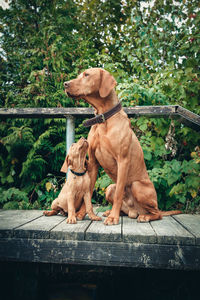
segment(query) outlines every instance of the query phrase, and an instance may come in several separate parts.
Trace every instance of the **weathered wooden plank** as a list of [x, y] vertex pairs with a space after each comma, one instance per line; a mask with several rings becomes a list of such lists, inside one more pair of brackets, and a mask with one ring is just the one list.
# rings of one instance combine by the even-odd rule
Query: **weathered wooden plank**
[[194, 245], [195, 243], [195, 239], [193, 235], [191, 234], [182, 226], [174, 219], [171, 216], [165, 217], [161, 220], [151, 222], [151, 225], [155, 232], [157, 236], [157, 239], [158, 243], [163, 244], [175, 244]]
[[87, 216], [85, 219], [81, 221], [77, 221], [77, 224], [67, 224], [67, 222], [65, 221], [59, 224], [50, 231], [50, 238], [54, 239], [63, 240], [84, 240], [85, 236], [85, 232], [88, 227], [91, 223], [91, 221]]
[[[94, 109], [89, 107], [85, 108], [70, 107], [66, 108], [0, 108], [0, 117], [14, 118], [18, 117], [19, 118], [63, 118], [71, 115], [77, 117], [90, 117], [94, 116]], [[126, 113], [131, 117], [145, 115], [143, 116], [156, 117], [167, 116], [176, 114], [176, 106], [172, 105], [166, 106], [145, 106], [125, 107], [123, 108]]]
[[157, 239], [157, 237], [150, 223], [138, 223], [136, 219], [131, 219], [125, 216], [124, 215], [123, 220], [122, 235], [124, 243], [125, 242], [145, 243], [147, 244], [156, 243]]
[[[176, 105], [170, 105], [164, 106], [142, 106], [128, 107], [124, 107], [124, 111], [127, 113], [129, 117], [145, 116], [150, 117], [167, 117], [179, 119], [182, 123], [195, 130], [200, 132], [200, 116], [199, 116], [184, 108], [180, 106]], [[93, 108], [82, 108], [71, 107], [69, 108], [0, 108], [0, 118], [65, 118], [69, 116], [88, 118], [92, 117], [94, 114]]]
[[195, 236], [197, 246], [198, 245], [200, 245], [200, 215], [183, 214], [179, 215], [173, 216], [177, 221], [181, 223], [181, 225], [187, 229], [191, 234]]
[[2, 238], [0, 241], [0, 260], [7, 261], [40, 262], [48, 263], [71, 264], [97, 265], [106, 266], [122, 266], [150, 268], [185, 269], [200, 270], [200, 246], [169, 245], [150, 244], [128, 243], [117, 242], [119, 243], [107, 242], [74, 241], [66, 240], [32, 239], [6, 239]]
[[184, 124], [198, 131], [200, 131], [200, 116], [180, 106], [177, 106], [177, 110], [176, 111], [179, 117], [179, 121]]
[[[130, 117], [143, 116], [154, 117], [165, 117], [169, 116], [172, 118], [179, 118], [181, 122], [190, 127], [198, 131], [200, 130], [200, 116], [197, 115], [177, 105], [169, 105], [167, 106], [145, 106], [125, 107], [124, 110], [128, 115]], [[5, 118], [64, 118], [68, 116], [83, 117], [92, 117], [94, 112], [93, 108], [79, 108], [72, 107], [68, 108], [14, 108], [10, 109], [4, 108], [0, 108], [0, 117]]]
[[13, 230], [18, 227], [38, 218], [42, 216], [42, 211], [36, 210], [1, 210], [0, 213], [0, 237], [9, 237], [13, 236]]
[[66, 218], [61, 215], [58, 215], [54, 216], [48, 217], [44, 216], [40, 217], [42, 218], [36, 219], [26, 224], [21, 226], [14, 230], [14, 236], [20, 238], [37, 238], [42, 239], [49, 238], [50, 234], [50, 230], [51, 230], [56, 226], [62, 222], [64, 222]]
[[157, 117], [168, 116], [172, 116], [176, 114], [176, 110], [177, 106], [173, 105], [168, 105], [164, 106], [143, 106], [125, 107], [123, 108], [126, 113], [131, 117], [140, 116]]
[[90, 226], [88, 228], [85, 234], [85, 239], [89, 241], [100, 241], [104, 242], [106, 241], [113, 242], [117, 242], [122, 240], [122, 235], [121, 237], [122, 229], [122, 218], [120, 217], [119, 223], [118, 225], [114, 225], [108, 226], [103, 224], [103, 222], [105, 219], [106, 218], [101, 215], [104, 213], [99, 213], [98, 215], [102, 217], [102, 221], [101, 222], [97, 221], [92, 222]]
[[94, 116], [94, 109], [92, 108], [82, 108], [71, 107], [67, 108], [0, 108], [0, 117], [19, 118], [64, 118], [71, 115], [77, 117], [77, 116], [82, 117], [86, 117]]

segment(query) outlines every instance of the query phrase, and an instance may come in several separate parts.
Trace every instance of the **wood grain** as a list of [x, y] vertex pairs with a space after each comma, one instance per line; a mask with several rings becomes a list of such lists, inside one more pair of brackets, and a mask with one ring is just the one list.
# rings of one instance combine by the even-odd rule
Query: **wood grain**
[[43, 216], [41, 217], [25, 224], [21, 226], [14, 230], [14, 235], [15, 237], [26, 238], [44, 238], [49, 238], [50, 234], [50, 231], [55, 227], [66, 220], [66, 217], [64, 217], [61, 215], [50, 216], [52, 217]]
[[[125, 107], [122, 109], [127, 113], [129, 117], [136, 117], [143, 116], [155, 118], [156, 117], [168, 117], [178, 119], [182, 123], [191, 128], [197, 131], [200, 131], [200, 116], [178, 105], [166, 105], [161, 106], [145, 106]], [[52, 118], [65, 118], [69, 116], [79, 117], [86, 118], [90, 118], [94, 116], [94, 108], [85, 107], [87, 108], [79, 107], [81, 108], [73, 107], [66, 108], [61, 108], [0, 108], [0, 118]]]
[[193, 235], [191, 234], [182, 226], [174, 219], [170, 216], [166, 217], [162, 217], [164, 218], [161, 220], [151, 222], [152, 227], [154, 230], [157, 236], [157, 240], [159, 244], [176, 244], [193, 245], [195, 244], [195, 240]]
[[0, 210], [0, 237], [9, 237], [13, 236], [14, 230], [16, 228], [34, 220], [42, 216], [42, 211], [36, 210]]
[[98, 215], [102, 217], [102, 222], [97, 221], [93, 222], [92, 223], [87, 230], [85, 235], [85, 239], [89, 241], [100, 241], [104, 242], [107, 241], [112, 242], [121, 241], [122, 239], [122, 235], [121, 237], [122, 231], [122, 218], [120, 217], [119, 223], [118, 225], [114, 225], [108, 226], [104, 225], [103, 222], [105, 219], [106, 218], [101, 215], [104, 213], [99, 213]]
[[179, 223], [191, 233], [194, 237], [197, 245], [200, 245], [200, 215], [183, 214], [179, 215], [173, 216]]
[[6, 211], [0, 210], [0, 261], [9, 261], [74, 264], [112, 266], [120, 266], [150, 268], [160, 268], [190, 270], [200, 270], [200, 215], [179, 215], [171, 217], [165, 217], [161, 220], [148, 223], [137, 223], [137, 221], [124, 216], [120, 218], [120, 225], [105, 226], [102, 221], [98, 222], [93, 222], [86, 217], [86, 219], [75, 224], [66, 224], [66, 218], [60, 215], [56, 216], [48, 217], [42, 215], [42, 211], [15, 211]]
[[125, 217], [123, 217], [123, 241], [126, 242], [136, 242], [148, 244], [155, 243], [157, 242], [157, 237], [150, 223], [138, 223], [136, 219], [132, 219]]

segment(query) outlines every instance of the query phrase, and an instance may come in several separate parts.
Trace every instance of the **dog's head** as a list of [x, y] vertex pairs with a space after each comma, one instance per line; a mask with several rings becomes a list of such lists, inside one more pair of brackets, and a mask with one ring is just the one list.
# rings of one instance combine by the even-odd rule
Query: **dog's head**
[[69, 166], [71, 170], [78, 171], [81, 169], [85, 171], [86, 169], [86, 156], [89, 144], [88, 143], [86, 139], [82, 137], [79, 140], [77, 143], [73, 143], [70, 148], [63, 165], [61, 169], [61, 172], [67, 173], [68, 168]]
[[78, 76], [77, 78], [70, 81], [64, 83], [65, 92], [71, 97], [74, 98], [83, 98], [83, 100], [85, 96], [89, 96], [93, 94], [97, 94], [98, 93], [101, 98], [104, 98], [108, 96], [112, 90], [116, 85], [116, 82], [113, 76], [107, 71], [100, 68], [90, 68], [85, 71]]

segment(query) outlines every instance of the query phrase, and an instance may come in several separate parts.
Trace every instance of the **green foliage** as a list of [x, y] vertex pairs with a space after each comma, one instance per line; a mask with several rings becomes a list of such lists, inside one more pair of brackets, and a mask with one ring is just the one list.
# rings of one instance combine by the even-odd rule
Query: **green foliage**
[[0, 202], [2, 205], [4, 209], [27, 209], [30, 207], [29, 204], [29, 199], [27, 193], [16, 188], [11, 188], [5, 191], [4, 191], [0, 188], [1, 195], [1, 199]]
[[[0, 9], [0, 106], [5, 108], [26, 107], [50, 107], [89, 106], [83, 101], [75, 102], [64, 94], [63, 82], [71, 79], [88, 67], [104, 67], [118, 80], [117, 93], [124, 106], [178, 104], [200, 114], [198, 99], [200, 92], [199, 74], [200, 56], [199, 22], [200, 18], [199, 1], [120, 1], [112, 0], [102, 1], [74, 0], [42, 1], [10, 0], [8, 9]], [[4, 196], [1, 205], [10, 208], [48, 208], [51, 202], [61, 188], [59, 171], [65, 156], [65, 120], [55, 119], [8, 119], [0, 121], [0, 182]], [[165, 209], [177, 207], [187, 210], [199, 210], [199, 134], [177, 122], [165, 119], [142, 118], [131, 119], [132, 128], [140, 140], [149, 174], [157, 189], [160, 208]], [[107, 175], [100, 169], [92, 202], [105, 203], [104, 191], [111, 182]], [[76, 141], [81, 136], [87, 136], [88, 132], [82, 125], [82, 119], [76, 119]]]
[[[158, 191], [163, 191], [158, 193], [159, 207], [163, 209], [167, 209], [171, 207], [176, 203], [179, 202], [179, 208], [187, 208], [187, 210], [193, 210], [195, 206], [200, 205], [200, 196], [197, 194], [199, 189], [200, 183], [200, 176], [199, 178], [200, 170], [200, 164], [195, 162], [194, 160], [187, 161], [185, 160], [181, 162], [174, 159], [171, 161], [165, 161], [161, 168], [156, 167], [149, 171], [149, 175], [155, 186]], [[161, 197], [161, 193], [163, 197], [164, 193], [165, 195], [166, 199], [165, 203]]]
[[104, 205], [106, 204], [105, 197], [105, 191], [108, 186], [113, 183], [109, 176], [103, 171], [103, 169], [99, 172], [99, 176], [96, 182], [95, 187], [96, 195], [96, 199], [98, 196], [98, 202]]

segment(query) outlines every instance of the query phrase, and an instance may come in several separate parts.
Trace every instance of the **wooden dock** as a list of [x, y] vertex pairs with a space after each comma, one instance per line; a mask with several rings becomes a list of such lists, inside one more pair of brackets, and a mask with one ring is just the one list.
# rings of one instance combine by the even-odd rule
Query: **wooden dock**
[[131, 219], [126, 216], [120, 217], [120, 225], [106, 226], [101, 222], [93, 222], [86, 218], [86, 219], [75, 224], [66, 224], [66, 217], [60, 216], [44, 217], [41, 210], [0, 210], [0, 261], [19, 262], [33, 262], [80, 265], [117, 266], [124, 266], [128, 267], [187, 270], [200, 270], [200, 215], [189, 215], [184, 214], [171, 217], [165, 217], [161, 220], [148, 223], [139, 223], [135, 220]]

